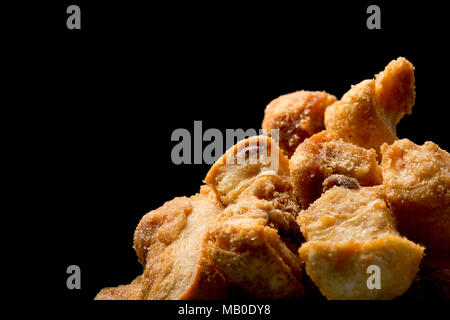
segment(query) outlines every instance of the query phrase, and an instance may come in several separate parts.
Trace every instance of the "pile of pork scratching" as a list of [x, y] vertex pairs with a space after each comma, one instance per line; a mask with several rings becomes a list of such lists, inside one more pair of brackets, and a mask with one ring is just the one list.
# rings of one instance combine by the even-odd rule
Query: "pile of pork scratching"
[[[273, 100], [266, 108], [262, 126], [268, 136], [251, 137], [236, 144], [211, 167], [198, 194], [191, 197], [177, 197], [145, 215], [141, 220], [134, 234], [134, 248], [144, 271], [131, 284], [101, 290], [95, 299], [298, 299], [323, 295], [328, 299], [392, 299], [412, 291], [417, 297], [426, 285], [439, 291], [438, 296], [450, 299], [450, 154], [431, 141], [419, 146], [407, 139], [397, 139], [396, 126], [404, 114], [410, 114], [415, 101], [414, 66], [403, 57], [391, 62], [373, 79], [354, 85], [340, 100], [325, 92], [298, 91]], [[379, 267], [380, 281], [378, 289], [368, 286], [368, 266]], [[270, 137], [271, 129], [279, 129], [278, 145]]]

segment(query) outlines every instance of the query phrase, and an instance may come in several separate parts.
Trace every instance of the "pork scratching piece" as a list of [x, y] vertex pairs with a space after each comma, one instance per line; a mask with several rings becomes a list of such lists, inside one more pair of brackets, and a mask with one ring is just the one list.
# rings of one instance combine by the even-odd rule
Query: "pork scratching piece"
[[423, 244], [426, 248], [423, 265], [430, 268], [450, 268], [450, 154], [440, 148], [432, 142], [426, 142], [421, 147], [406, 139], [402, 139], [389, 146], [384, 144], [381, 148], [382, 158], [383, 185], [389, 203], [398, 221], [398, 231], [416, 242]]
[[346, 141], [368, 149], [373, 148], [379, 153], [380, 146], [385, 142], [390, 144], [397, 139], [396, 126], [404, 114], [410, 114], [415, 101], [415, 89], [414, 66], [407, 60], [401, 57], [390, 62], [382, 72], [378, 74], [371, 80], [365, 80], [354, 86], [337, 102], [326, 109], [324, 119], [326, 129], [333, 129]]
[[279, 146], [287, 157], [290, 157], [294, 152], [296, 148], [303, 140], [324, 129], [324, 113], [326, 108], [333, 103], [337, 101], [336, 97], [323, 91], [305, 91], [303, 90], [280, 96], [269, 103], [265, 109], [262, 127], [267, 135], [271, 136], [271, 129], [279, 129]]
[[111, 287], [102, 289], [96, 296], [94, 300], [138, 300], [141, 294], [142, 276], [139, 276], [128, 285], [121, 285], [117, 287]]
[[[341, 175], [338, 181], [336, 176], [334, 181], [329, 180], [327, 184], [331, 183], [354, 187], [358, 183], [363, 186], [370, 186], [377, 185], [382, 183], [381, 171], [376, 158], [376, 153], [373, 149], [369, 150], [362, 148], [347, 142], [340, 138], [334, 130], [325, 130], [307, 139], [299, 145], [296, 151], [290, 160], [290, 167], [291, 179], [295, 194], [305, 209], [322, 194], [324, 181], [331, 175]], [[343, 176], [348, 176], [346, 180]]]
[[[299, 250], [300, 255], [305, 263], [307, 273], [319, 288], [323, 295], [330, 299], [391, 299], [404, 293], [410, 286], [418, 269], [423, 253], [423, 248], [400, 236], [395, 227], [395, 218], [386, 204], [380, 186], [351, 189], [336, 186], [327, 191], [306, 210], [299, 215], [297, 220], [307, 241]], [[380, 273], [380, 288], [369, 289], [368, 284], [369, 276], [368, 267], [373, 265], [379, 267]]]
[[213, 263], [224, 275], [229, 282], [250, 298], [267, 299], [283, 299], [301, 296], [304, 288], [300, 282], [302, 275], [302, 263], [297, 253], [302, 237], [298, 226], [294, 220], [299, 209], [289, 179], [288, 161], [273, 141], [266, 136], [257, 136], [240, 142], [227, 151], [225, 155], [214, 164], [207, 175], [205, 181], [212, 186], [227, 207], [219, 219], [210, 229], [208, 248]]
[[[135, 232], [134, 239], [134, 247], [139, 260], [144, 267], [144, 273], [134, 285], [103, 289], [96, 297], [99, 298], [108, 296], [113, 299], [122, 299], [126, 298], [152, 300], [199, 299], [222, 299], [227, 297], [228, 286], [222, 274], [216, 269], [207, 255], [206, 246], [206, 235], [207, 229], [218, 217], [223, 211], [223, 207], [216, 195], [209, 186], [203, 186], [198, 194], [190, 198], [184, 197], [179, 197], [167, 202], [161, 207], [146, 214], [141, 220]], [[128, 290], [133, 292], [123, 294]]]

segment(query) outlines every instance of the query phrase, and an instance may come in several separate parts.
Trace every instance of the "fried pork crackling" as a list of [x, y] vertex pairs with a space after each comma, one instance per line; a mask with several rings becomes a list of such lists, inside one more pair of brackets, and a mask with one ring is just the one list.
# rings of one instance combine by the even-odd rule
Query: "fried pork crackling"
[[[307, 241], [299, 248], [299, 253], [305, 264], [307, 273], [318, 287], [323, 295], [330, 299], [392, 299], [404, 293], [410, 286], [418, 270], [423, 253], [423, 248], [399, 235], [395, 227], [395, 218], [387, 206], [380, 186], [352, 189], [336, 186], [327, 191], [308, 208], [300, 213], [297, 220]], [[381, 289], [372, 290], [368, 288], [367, 283], [368, 275], [367, 268], [372, 265], [380, 267], [381, 279]]]
[[381, 147], [382, 159], [383, 186], [390, 206], [398, 221], [398, 231], [416, 242], [423, 244], [426, 248], [423, 265], [430, 268], [450, 268], [450, 154], [432, 142], [426, 142], [421, 147], [406, 139], [401, 139], [388, 146], [386, 144]]
[[209, 186], [203, 186], [198, 194], [189, 198], [185, 197], [179, 197], [167, 202], [161, 207], [146, 214], [141, 220], [135, 232], [134, 241], [134, 247], [139, 260], [144, 267], [143, 275], [137, 279], [130, 285], [104, 289], [97, 295], [96, 299], [146, 299], [157, 300], [166, 299], [170, 300], [179, 299], [222, 299], [227, 297], [227, 283], [224, 277], [214, 266], [208, 256], [206, 249], [206, 234], [207, 228], [223, 211], [223, 206]]
[[337, 101], [336, 97], [323, 91], [305, 91], [303, 90], [280, 96], [269, 103], [265, 110], [262, 127], [267, 135], [271, 136], [271, 129], [279, 129], [279, 146], [287, 157], [290, 157], [294, 152], [296, 148], [303, 140], [324, 129], [324, 113], [326, 108], [333, 103]]
[[94, 300], [136, 300], [140, 299], [141, 294], [142, 282], [142, 276], [139, 276], [128, 285], [121, 285], [117, 287], [111, 287], [102, 289], [96, 296]]
[[373, 148], [379, 155], [380, 147], [383, 143], [391, 144], [397, 139], [396, 126], [404, 114], [410, 114], [415, 101], [415, 89], [414, 66], [407, 60], [401, 57], [390, 62], [382, 72], [378, 74], [371, 80], [365, 80], [354, 86], [338, 101], [326, 109], [324, 119], [326, 129], [333, 129], [346, 141], [368, 149]]
[[372, 149], [368, 150], [346, 142], [338, 136], [336, 132], [332, 130], [326, 130], [312, 136], [299, 145], [296, 151], [290, 160], [290, 173], [294, 191], [302, 206], [305, 209], [322, 194], [325, 180], [334, 174], [333, 181], [329, 180], [325, 183], [341, 184], [349, 186], [352, 183], [355, 187], [359, 184], [363, 186], [370, 186], [377, 185], [382, 183], [381, 171], [376, 158], [376, 152]]
[[[365, 80], [354, 86], [339, 99], [323, 91], [299, 91], [281, 96], [267, 104], [262, 125], [265, 135], [242, 140], [228, 150], [210, 169], [198, 194], [191, 197], [177, 197], [143, 216], [134, 234], [134, 248], [144, 272], [129, 284], [101, 290], [94, 299], [100, 300], [187, 299], [290, 299], [314, 297], [332, 299], [392, 299], [397, 297], [419, 299], [429, 295], [434, 299], [448, 299], [450, 286], [450, 155], [431, 141], [419, 146], [406, 139], [398, 140], [396, 126], [405, 114], [410, 114], [415, 101], [414, 65], [402, 57], [392, 61], [372, 79]], [[380, 272], [380, 288], [370, 288], [369, 279], [374, 266]], [[279, 129], [279, 146], [271, 139], [272, 129]]]
[[205, 180], [215, 190], [226, 207], [220, 218], [211, 228], [209, 232], [208, 250], [214, 264], [232, 285], [244, 293], [246, 297], [262, 299], [282, 299], [298, 297], [304, 293], [301, 282], [303, 266], [297, 251], [302, 239], [299, 227], [294, 220], [299, 209], [289, 179], [288, 161], [273, 141], [265, 136], [257, 136], [240, 142], [229, 150], [209, 171]]

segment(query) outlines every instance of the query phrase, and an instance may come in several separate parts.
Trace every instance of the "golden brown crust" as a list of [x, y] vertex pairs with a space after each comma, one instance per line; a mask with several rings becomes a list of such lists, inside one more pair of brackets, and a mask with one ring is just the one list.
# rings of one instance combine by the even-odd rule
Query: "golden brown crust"
[[374, 148], [378, 153], [380, 145], [386, 142], [391, 143], [397, 139], [395, 129], [390, 126], [379, 112], [379, 108], [376, 99], [374, 85], [374, 80], [366, 80], [354, 86], [343, 96], [341, 100], [329, 107], [325, 113], [325, 128], [334, 130], [346, 141], [367, 149]]
[[396, 126], [405, 113], [410, 113], [415, 100], [414, 67], [410, 62], [402, 57], [392, 61], [386, 66], [385, 70], [377, 75], [375, 80], [365, 80], [354, 86], [337, 102], [326, 109], [324, 119], [326, 129], [334, 129], [344, 140], [368, 149], [373, 148], [379, 155], [380, 147], [383, 143], [392, 143], [397, 139]]
[[192, 280], [192, 284], [187, 288], [188, 289], [176, 298], [179, 300], [222, 300], [228, 298], [228, 283], [223, 275], [212, 262], [207, 251], [206, 244], [205, 242], [197, 270]]
[[426, 254], [423, 262], [424, 266], [435, 268], [450, 268], [450, 154], [440, 148], [432, 142], [427, 142], [421, 147], [406, 139], [402, 139], [389, 146], [383, 145], [381, 149], [382, 153], [382, 160], [381, 164], [383, 175], [383, 186], [390, 205], [397, 218], [399, 232], [411, 239], [426, 246]]
[[397, 125], [404, 114], [411, 114], [413, 106], [415, 102], [415, 86], [414, 67], [411, 62], [401, 57], [390, 62], [383, 71], [375, 76], [375, 91], [379, 105], [390, 120], [393, 125]]
[[161, 207], [146, 214], [141, 220], [135, 232], [134, 245], [139, 260], [144, 266], [143, 274], [132, 285], [104, 289], [99, 293], [98, 298], [122, 299], [130, 297], [137, 300], [184, 299], [222, 299], [227, 297], [228, 285], [224, 277], [211, 262], [206, 249], [206, 235], [208, 227], [216, 220], [223, 211], [223, 206], [216, 195], [209, 186], [203, 186], [198, 194], [189, 198], [185, 197], [179, 197], [167, 202]]
[[[404, 238], [390, 235], [385, 237], [365, 242], [306, 242], [299, 251], [302, 258], [305, 262], [307, 272], [324, 296], [333, 300], [350, 300], [392, 299], [401, 295], [409, 288], [418, 269], [422, 255], [423, 249]], [[367, 280], [369, 276], [366, 269], [373, 264], [381, 268], [381, 288], [369, 290], [367, 286]]]
[[322, 194], [324, 180], [333, 175], [337, 174], [356, 179], [361, 186], [370, 186], [382, 183], [381, 171], [376, 160], [376, 154], [374, 150], [368, 150], [343, 141], [334, 130], [325, 130], [307, 139], [299, 145], [296, 151], [290, 160], [290, 167], [291, 179], [295, 194], [305, 209]]
[[302, 271], [302, 263], [299, 256], [290, 250], [283, 242], [275, 229], [269, 227], [263, 218], [247, 217], [243, 215], [225, 218], [211, 229], [209, 247], [211, 258], [216, 266], [226, 277], [231, 284], [242, 289], [246, 294], [247, 298], [260, 299], [283, 299], [302, 296], [303, 288], [300, 282]]
[[279, 129], [279, 146], [287, 157], [290, 157], [294, 152], [297, 146], [306, 138], [324, 129], [324, 113], [326, 108], [333, 103], [337, 101], [336, 97], [323, 91], [305, 91], [303, 90], [283, 95], [270, 102], [266, 108], [262, 126], [267, 135], [271, 136], [271, 129]]
[[[224, 298], [227, 293], [227, 286], [224, 276], [213, 266], [206, 250], [206, 235], [208, 226], [215, 221], [224, 208], [210, 189], [210, 193], [203, 188], [202, 192], [190, 198], [191, 204], [186, 203], [184, 198], [181, 204], [177, 198], [172, 206], [162, 206], [163, 210], [168, 214], [162, 217], [165, 227], [167, 221], [167, 233], [159, 231], [150, 235], [152, 240], [145, 239], [144, 243], [151, 243], [147, 253], [147, 261], [143, 274], [142, 299], [199, 299], [203, 298], [214, 299]], [[173, 215], [180, 215], [185, 222], [183, 228], [179, 228], [179, 224], [174, 225], [169, 218]], [[139, 225], [136, 232], [139, 233]], [[143, 221], [147, 220], [144, 215]], [[199, 288], [201, 285], [205, 289]]]
[[[402, 57], [392, 61], [373, 79], [365, 80], [354, 86], [339, 100], [326, 92], [298, 91], [278, 97], [266, 107], [262, 127], [266, 136], [253, 137], [237, 143], [212, 166], [199, 193], [191, 197], [177, 197], [145, 215], [137, 226], [134, 237], [134, 246], [138, 259], [144, 267], [143, 273], [129, 284], [100, 290], [95, 300], [182, 299], [223, 299], [228, 297], [249, 299], [286, 299], [322, 295], [328, 299], [426, 299], [450, 299], [450, 182], [450, 155], [430, 141], [419, 147], [407, 139], [397, 140], [396, 126], [404, 114], [410, 114], [415, 101], [414, 65]], [[373, 289], [368, 288], [369, 266], [380, 269], [381, 288]], [[270, 137], [274, 129], [279, 131], [279, 147]], [[418, 273], [420, 263], [423, 269]]]
[[362, 187], [358, 189], [349, 189], [342, 187], [334, 187], [326, 192], [306, 210], [302, 211], [297, 220], [301, 227], [301, 231], [307, 240], [338, 242], [345, 241], [361, 241], [374, 239], [387, 235], [399, 235], [395, 226], [396, 222], [392, 213], [386, 203], [380, 186], [375, 187]]
[[[230, 284], [248, 297], [262, 299], [277, 299], [299, 297], [304, 292], [300, 281], [302, 274], [302, 264], [297, 252], [301, 239], [301, 234], [298, 226], [295, 222], [295, 216], [299, 210], [289, 179], [288, 161], [273, 141], [265, 136], [258, 136], [240, 142], [229, 150], [209, 171], [205, 180], [218, 194], [220, 198], [227, 206], [222, 215], [210, 229], [208, 236], [208, 250], [214, 265], [223, 273]], [[251, 164], [241, 161], [254, 152], [259, 160]], [[278, 165], [274, 166], [272, 162], [275, 156]], [[271, 150], [267, 155], [264, 150]]]
[[[411, 284], [419, 266], [423, 253], [423, 248], [400, 236], [395, 228], [395, 218], [386, 203], [380, 186], [375, 187], [362, 187], [358, 189], [350, 189], [342, 187], [334, 187], [327, 191], [306, 210], [302, 211], [297, 220], [307, 241], [299, 248], [299, 253], [305, 264], [307, 273], [325, 296], [329, 299], [391, 299], [404, 293]], [[368, 289], [367, 282], [368, 277], [367, 268], [372, 265], [380, 267], [381, 279], [381, 289]]]
[[96, 296], [93, 300], [137, 300], [140, 298], [141, 290], [142, 278], [143, 277], [139, 276], [128, 285], [121, 285], [117, 287], [110, 287], [102, 289]]
[[266, 176], [279, 176], [284, 179], [289, 177], [289, 161], [283, 154], [274, 141], [270, 138], [263, 136], [255, 136], [239, 142], [228, 150], [223, 156], [218, 159], [208, 172], [204, 180], [217, 194], [223, 203], [227, 205], [236, 201], [243, 190], [244, 190], [257, 179]]
[[186, 224], [186, 219], [193, 209], [191, 200], [186, 197], [177, 197], [165, 203], [159, 208], [148, 213], [142, 217], [135, 231], [134, 238], [134, 248], [138, 257], [139, 262], [144, 266], [146, 265], [147, 254], [149, 250], [153, 249], [156, 250], [172, 243], [182, 231]]

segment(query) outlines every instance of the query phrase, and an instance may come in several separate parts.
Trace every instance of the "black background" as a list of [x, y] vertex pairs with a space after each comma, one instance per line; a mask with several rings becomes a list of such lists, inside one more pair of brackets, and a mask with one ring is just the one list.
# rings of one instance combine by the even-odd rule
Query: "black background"
[[[34, 219], [46, 227], [39, 229], [40, 250], [53, 285], [47, 298], [71, 305], [72, 309], [92, 305], [95, 294], [103, 287], [128, 283], [142, 271], [132, 248], [133, 232], [142, 215], [176, 196], [197, 193], [209, 165], [173, 165], [169, 154], [176, 143], [169, 140], [174, 129], [183, 128], [193, 132], [194, 120], [203, 120], [203, 128], [236, 129], [260, 128], [265, 106], [279, 95], [301, 89], [326, 91], [340, 97], [353, 85], [380, 72], [390, 60], [403, 55], [415, 65], [417, 98], [413, 113], [402, 120], [397, 128], [399, 137], [407, 137], [420, 145], [430, 139], [449, 151], [447, 107], [448, 82], [445, 78], [449, 70], [445, 12], [438, 3], [386, 2], [326, 2], [322, 1], [286, 3], [234, 2], [225, 1], [152, 4], [123, 1], [79, 1], [44, 3], [35, 9], [42, 13], [36, 18], [31, 7], [22, 11], [22, 18], [34, 25], [25, 31], [26, 39], [15, 38], [15, 43], [25, 45], [19, 56], [20, 71], [10, 80], [28, 88], [17, 93], [16, 102], [21, 128], [28, 128], [20, 148], [26, 151], [25, 163], [31, 179], [31, 183], [21, 186], [32, 191], [38, 210], [33, 210]], [[66, 290], [66, 267], [72, 264], [80, 265], [82, 273], [82, 290]], [[66, 8], [70, 3], [81, 6], [82, 30], [66, 30]], [[381, 6], [382, 30], [368, 30], [366, 8], [373, 3]], [[48, 278], [42, 278], [40, 286], [46, 286]]]

